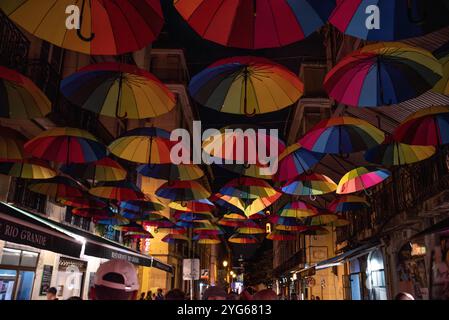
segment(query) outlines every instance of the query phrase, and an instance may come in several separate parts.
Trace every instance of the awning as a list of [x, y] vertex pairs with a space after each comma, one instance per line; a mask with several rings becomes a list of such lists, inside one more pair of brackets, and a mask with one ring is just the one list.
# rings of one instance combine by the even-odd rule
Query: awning
[[449, 218], [444, 220], [443, 220], [436, 224], [414, 235], [411, 239], [415, 239], [426, 235], [437, 233], [442, 233], [449, 232]]
[[[11, 232], [3, 232], [9, 229], [0, 226], [0, 238], [4, 240], [28, 245], [42, 249], [76, 257], [80, 257], [84, 254], [90, 256], [107, 259], [122, 259], [138, 265], [157, 268], [166, 272], [173, 273], [173, 267], [158, 260], [150, 256], [142, 254], [113, 241], [98, 236], [83, 230], [47, 219], [6, 203], [0, 202], [0, 219], [10, 220], [14, 219], [16, 224], [25, 222], [29, 225], [20, 228], [25, 228], [32, 229], [37, 238], [45, 236], [49, 239], [44, 242], [48, 245], [43, 246], [42, 241], [36, 245], [35, 241], [22, 240], [19, 231], [19, 237], [14, 237], [6, 236]], [[64, 243], [60, 238], [65, 239]], [[55, 239], [57, 234], [59, 238]], [[31, 240], [35, 238], [30, 236]]]

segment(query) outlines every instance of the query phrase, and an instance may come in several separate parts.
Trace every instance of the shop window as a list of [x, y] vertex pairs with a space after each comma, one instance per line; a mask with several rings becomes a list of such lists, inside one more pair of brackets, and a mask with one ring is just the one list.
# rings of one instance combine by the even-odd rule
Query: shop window
[[23, 251], [22, 254], [20, 265], [24, 267], [34, 267], [37, 265], [39, 254], [34, 252]]
[[8, 197], [8, 200], [18, 205], [38, 212], [42, 214], [45, 214], [47, 196], [43, 195], [32, 192], [28, 189], [28, 182], [22, 179], [12, 179], [10, 189], [10, 195], [12, 195]]
[[15, 266], [19, 266], [20, 262], [21, 255], [21, 251], [19, 250], [7, 248], [4, 248], [0, 264], [4, 265]]

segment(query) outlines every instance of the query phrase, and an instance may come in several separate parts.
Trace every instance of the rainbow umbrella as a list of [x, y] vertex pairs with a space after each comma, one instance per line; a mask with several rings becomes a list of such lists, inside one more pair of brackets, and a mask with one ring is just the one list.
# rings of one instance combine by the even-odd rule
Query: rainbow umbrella
[[299, 143], [295, 143], [284, 150], [284, 152], [279, 156], [278, 169], [277, 173], [274, 177], [274, 180], [279, 181], [285, 181], [296, 178], [300, 175], [305, 173], [312, 169], [324, 156], [324, 154], [310, 151], [302, 147]]
[[100, 181], [118, 181], [125, 180], [127, 175], [127, 171], [117, 162], [109, 158], [105, 158], [100, 160], [86, 164], [76, 164], [66, 165], [62, 166], [60, 170], [64, 173], [69, 175], [75, 178], [79, 178], [88, 180], [92, 180], [94, 183]]
[[189, 87], [189, 92], [196, 101], [202, 105], [220, 112], [250, 116], [277, 111], [285, 108], [297, 102], [304, 92], [304, 85], [295, 74], [284, 67], [264, 58], [252, 57], [234, 57], [221, 60], [213, 64], [192, 78]]
[[413, 114], [404, 120], [399, 127], [397, 127], [394, 133], [394, 139], [399, 142], [411, 145], [432, 146], [441, 146], [449, 143], [449, 106], [433, 106], [418, 111]]
[[170, 111], [176, 106], [176, 99], [173, 93], [161, 82], [152, 74], [135, 66], [126, 64], [108, 62], [94, 65], [83, 68], [77, 72], [62, 81], [61, 86], [61, 90], [67, 99], [75, 105], [79, 106], [86, 110], [102, 115], [122, 119], [143, 119], [157, 117]]
[[28, 78], [13, 70], [0, 66], [0, 118], [19, 119], [24, 119], [43, 118], [51, 112], [51, 103], [42, 91]]
[[141, 213], [145, 211], [160, 211], [164, 209], [164, 205], [160, 203], [151, 201], [143, 200], [135, 200], [133, 201], [124, 201], [120, 202], [119, 207], [123, 210], [129, 211], [137, 213]]
[[133, 162], [144, 164], [164, 164], [171, 163], [170, 154], [171, 149], [174, 143], [170, 141], [170, 133], [162, 129], [151, 127], [143, 127], [128, 131], [109, 145], [110, 152], [120, 158]]
[[266, 197], [270, 197], [278, 193], [269, 183], [263, 180], [254, 178], [246, 177], [239, 177], [228, 182], [225, 186], [220, 189], [219, 193], [223, 195], [227, 195], [247, 199], [254, 199]]
[[264, 211], [260, 211], [260, 212], [250, 214], [248, 217], [248, 219], [253, 220], [259, 220], [263, 219], [267, 217], [267, 215]]
[[108, 219], [110, 216], [109, 212], [105, 209], [95, 208], [75, 208], [71, 210], [71, 214], [78, 216], [86, 218], [104, 219]]
[[114, 215], [114, 216], [107, 218], [103, 218], [97, 219], [94, 217], [93, 219], [96, 224], [103, 225], [108, 225], [113, 226], [124, 225], [129, 224], [129, 220], [128, 220], [124, 218], [119, 215]]
[[45, 161], [33, 159], [23, 160], [16, 162], [0, 162], [0, 174], [2, 174], [18, 178], [29, 179], [49, 179], [54, 177], [57, 175], [56, 171], [51, 168]]
[[266, 236], [267, 239], [274, 241], [294, 241], [297, 239], [297, 235], [293, 233], [289, 232], [275, 230]]
[[176, 225], [171, 221], [165, 217], [161, 218], [163, 219], [153, 220], [143, 220], [142, 222], [142, 226], [143, 224], [144, 228], [150, 227], [163, 228], [173, 228], [178, 225], [176, 223]]
[[167, 205], [172, 209], [174, 209], [178, 211], [190, 212], [201, 213], [205, 213], [210, 212], [214, 210], [215, 206], [212, 202], [207, 199], [199, 199], [201, 200], [184, 201], [186, 202], [181, 201], [177, 201], [171, 202]]
[[158, 232], [161, 232], [166, 233], [170, 235], [184, 235], [187, 233], [187, 229], [180, 227], [176, 227], [177, 226], [173, 227], [160, 227], [158, 228]]
[[318, 214], [307, 218], [305, 224], [308, 226], [323, 226], [328, 225], [337, 221], [339, 216], [331, 212], [325, 211], [323, 211]]
[[301, 234], [311, 236], [318, 236], [327, 235], [331, 232], [329, 230], [324, 227], [320, 226], [311, 226], [313, 227], [308, 227], [302, 231], [301, 230]]
[[436, 148], [432, 146], [415, 146], [397, 142], [391, 139], [391, 141], [385, 141], [384, 143], [366, 151], [364, 156], [367, 161], [384, 166], [393, 166], [410, 164], [422, 161], [434, 155], [436, 151]]
[[62, 204], [62, 205], [77, 208], [99, 208], [99, 209], [107, 207], [107, 203], [96, 199], [89, 199], [88, 197], [84, 196], [82, 198], [78, 197], [78, 198], [74, 197], [68, 198], [61, 198], [57, 200]]
[[178, 180], [182, 181], [189, 180], [196, 180], [204, 176], [204, 172], [199, 166], [190, 164], [181, 164], [177, 165], [171, 164], [153, 164], [151, 165], [142, 165], [137, 168], [137, 173], [138, 173], [144, 176], [163, 180], [174, 181]]
[[449, 95], [449, 42], [443, 46], [438, 49], [433, 53], [434, 55], [439, 61], [443, 67], [443, 77], [435, 86], [432, 90], [433, 91], [442, 94]]
[[218, 226], [214, 224], [207, 220], [204, 220], [200, 221], [196, 221], [197, 223], [195, 224], [193, 228], [193, 232], [196, 234], [207, 235], [220, 235], [224, 234], [223, 230]]
[[237, 229], [237, 233], [242, 234], [262, 234], [266, 233], [266, 229], [262, 227], [258, 224], [252, 220], [246, 220], [244, 226], [241, 227]]
[[236, 228], [243, 227], [245, 223], [245, 220], [233, 219], [221, 218], [217, 223], [217, 224], [225, 227], [229, 227]]
[[279, 217], [289, 217], [298, 219], [312, 216], [318, 214], [318, 209], [315, 207], [304, 202], [300, 201], [296, 201], [288, 203], [283, 207], [282, 207], [278, 213]]
[[221, 241], [218, 236], [212, 235], [196, 235], [193, 237], [193, 241], [195, 241], [200, 245], [215, 245], [221, 243]]
[[282, 186], [282, 191], [287, 194], [293, 195], [308, 196], [312, 198], [318, 195], [328, 194], [333, 192], [337, 189], [337, 185], [333, 180], [326, 176], [322, 174], [312, 173], [313, 174], [299, 176], [298, 178], [287, 182], [286, 184]]
[[389, 177], [391, 173], [385, 169], [370, 167], [359, 167], [352, 170], [345, 174], [341, 179], [336, 190], [337, 194], [348, 194], [353, 193], [364, 190], [366, 192], [366, 190], [382, 182]]
[[[347, 1], [337, 1], [337, 7], [331, 15], [329, 20], [337, 29], [346, 34], [369, 41], [392, 41], [422, 36], [428, 33], [444, 27], [448, 25], [449, 5], [444, 1], [389, 0], [351, 0]], [[379, 19], [378, 22], [370, 19], [377, 11]]]
[[121, 216], [129, 220], [137, 220], [142, 218], [142, 215], [139, 213], [131, 212], [122, 210], [120, 213]]
[[222, 195], [218, 193], [213, 196], [213, 201], [219, 205], [228, 209], [229, 210], [237, 212], [241, 212], [247, 216], [250, 216], [259, 212], [265, 209], [270, 206], [274, 203], [282, 196], [282, 192], [278, 192], [273, 195], [269, 197], [261, 197], [254, 199], [240, 199], [242, 198], [226, 195]]
[[280, 47], [302, 40], [324, 25], [335, 6], [335, 1], [329, 0], [314, 1], [310, 0], [301, 0], [297, 1], [287, 0], [275, 0], [253, 1], [240, 0], [232, 1], [197, 0], [175, 0], [175, 7], [181, 15], [201, 37], [225, 46], [249, 49], [256, 49]]
[[49, 196], [53, 198], [61, 198], [82, 197], [84, 195], [80, 187], [74, 180], [61, 176], [57, 176], [50, 179], [46, 179], [41, 181], [37, 181], [30, 184], [28, 188], [33, 192]]
[[94, 187], [89, 189], [89, 193], [94, 196], [106, 199], [120, 201], [129, 201], [144, 200], [144, 195], [140, 189], [134, 184], [128, 181], [122, 181], [120, 182], [107, 182], [101, 183]]
[[125, 232], [140, 232], [144, 231], [144, 230], [141, 225], [140, 225], [135, 222], [130, 222], [127, 224], [117, 225], [113, 227], [115, 230]]
[[181, 211], [173, 213], [173, 218], [177, 220], [189, 221], [204, 220], [210, 220], [214, 219], [214, 218], [213, 214], [209, 212], [207, 213], [202, 213], [184, 212]]
[[341, 103], [352, 106], [369, 107], [375, 107], [396, 104], [417, 97], [433, 88], [442, 77], [442, 66], [434, 56], [426, 50], [399, 43], [380, 43], [366, 46], [359, 50], [352, 53], [339, 62], [326, 76], [324, 86], [330, 97]]
[[224, 214], [223, 217], [224, 219], [233, 220], [237, 220], [242, 221], [247, 220], [247, 218], [244, 214], [236, 213], [226, 213], [228, 214]]
[[85, 163], [97, 161], [106, 157], [106, 148], [92, 135], [88, 132], [77, 128], [54, 128], [43, 132], [33, 139], [27, 142], [24, 146], [25, 152], [36, 158], [67, 164], [76, 163]]
[[[136, 0], [120, 1], [84, 0], [80, 1], [64, 0], [51, 1], [29, 0], [14, 1], [1, 1], [0, 8], [9, 18], [30, 33], [59, 47], [89, 55], [118, 55], [140, 50], [156, 39], [164, 24], [162, 9], [159, 0]], [[74, 18], [73, 24], [75, 28], [68, 28], [66, 22], [70, 18], [67, 9], [73, 15], [75, 9], [71, 8], [76, 4], [80, 14], [79, 22]]]
[[154, 237], [150, 232], [143, 230], [141, 231], [130, 231], [123, 234], [123, 237], [130, 239], [153, 239]]
[[[211, 157], [214, 163], [230, 162], [243, 165], [248, 168], [252, 164], [257, 164], [259, 168], [264, 168], [259, 158], [261, 154], [266, 156], [277, 157], [285, 148], [285, 143], [275, 135], [272, 135], [270, 131], [266, 129], [252, 125], [241, 124], [227, 126], [223, 128], [218, 132], [205, 139], [202, 145], [204, 152]], [[259, 175], [272, 175], [271, 171], [265, 172], [259, 172]], [[217, 159], [222, 161], [214, 161]]]
[[302, 227], [304, 227], [302, 220], [296, 218], [290, 217], [284, 217], [276, 215], [270, 217], [269, 221], [275, 225], [275, 229], [279, 230], [283, 230], [285, 229], [281, 227], [296, 227], [296, 230], [295, 228], [291, 229], [288, 230], [293, 231], [303, 230], [302, 229]]
[[327, 207], [328, 210], [335, 213], [339, 213], [349, 211], [356, 211], [369, 207], [370, 205], [365, 199], [365, 198], [357, 196], [351, 195], [344, 195], [339, 198], [332, 201]]
[[366, 150], [376, 146], [384, 141], [385, 137], [383, 132], [367, 122], [360, 119], [349, 117], [338, 117], [321, 121], [314, 127], [299, 141], [302, 146], [308, 150], [319, 153], [340, 154], [348, 154]]
[[255, 244], [259, 243], [259, 240], [254, 236], [249, 234], [245, 234], [235, 233], [228, 238], [228, 242], [236, 244]]
[[177, 221], [175, 224], [176, 227], [185, 228], [193, 228], [197, 225], [196, 221]]
[[167, 234], [160, 240], [167, 243], [175, 243], [178, 241], [189, 241], [189, 238], [184, 235], [180, 234]]
[[207, 199], [211, 194], [203, 185], [196, 181], [177, 181], [172, 183], [165, 183], [156, 190], [156, 195], [162, 198], [171, 200], [172, 201], [187, 201], [194, 200]]
[[0, 161], [21, 161], [24, 157], [23, 152], [24, 154], [23, 148], [24, 140], [19, 132], [15, 130], [5, 127], [0, 127]]

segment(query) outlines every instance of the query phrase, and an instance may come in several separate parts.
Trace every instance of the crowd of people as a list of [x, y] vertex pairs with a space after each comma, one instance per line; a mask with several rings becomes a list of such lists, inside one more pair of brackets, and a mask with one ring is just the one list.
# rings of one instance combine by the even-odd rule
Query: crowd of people
[[[139, 283], [137, 273], [133, 264], [123, 260], [111, 260], [100, 265], [95, 275], [94, 285], [89, 293], [89, 299], [94, 300], [191, 300], [181, 289], [173, 289], [169, 291], [164, 295], [162, 289], [158, 289], [155, 293], [151, 291], [141, 293], [139, 298]], [[256, 292], [251, 286], [245, 289], [239, 294], [235, 292], [228, 293], [224, 288], [217, 286], [209, 286], [202, 295], [202, 300], [298, 300], [295, 295], [291, 295], [289, 299], [284, 298], [282, 295], [278, 295], [271, 289], [263, 289]], [[52, 287], [47, 290], [47, 300], [58, 300], [56, 288]], [[399, 293], [394, 300], [414, 300], [413, 296], [407, 293]], [[81, 297], [72, 297], [67, 300], [81, 300]], [[320, 300], [319, 296], [312, 296], [310, 300]]]

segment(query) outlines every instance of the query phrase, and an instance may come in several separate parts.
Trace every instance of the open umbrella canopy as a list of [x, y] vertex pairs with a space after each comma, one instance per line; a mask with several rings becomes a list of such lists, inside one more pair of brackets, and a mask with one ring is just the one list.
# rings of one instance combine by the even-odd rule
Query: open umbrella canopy
[[296, 201], [288, 203], [284, 206], [284, 208], [283, 206], [277, 214], [281, 217], [290, 217], [299, 219], [311, 216], [318, 214], [318, 209], [315, 207], [311, 205], [301, 201]]
[[125, 180], [127, 175], [127, 171], [117, 162], [109, 158], [103, 158], [103, 159], [93, 162], [86, 164], [76, 164], [66, 165], [62, 166], [60, 170], [65, 173], [75, 178], [79, 178], [89, 180], [96, 182], [101, 181], [118, 181]]
[[199, 221], [195, 221], [195, 223], [193, 227], [193, 231], [195, 234], [208, 235], [220, 235], [224, 234], [223, 230], [218, 226], [207, 220], [197, 220]]
[[116, 230], [124, 232], [140, 232], [144, 231], [144, 230], [141, 225], [140, 225], [135, 222], [129, 222], [131, 223], [121, 225], [117, 225], [113, 227]]
[[313, 216], [306, 219], [305, 224], [308, 226], [323, 226], [328, 225], [336, 221], [338, 221], [337, 220], [339, 216], [331, 212], [325, 211], [323, 211], [318, 214]]
[[449, 42], [432, 53], [434, 54], [434, 55], [439, 61], [443, 67], [443, 77], [435, 86], [432, 90], [432, 91], [443, 94], [448, 95], [449, 95]]
[[363, 209], [369, 207], [370, 205], [366, 200], [365, 198], [357, 196], [351, 195], [344, 195], [332, 201], [327, 207], [328, 210], [335, 213], [340, 213], [350, 211], [355, 211]]
[[97, 161], [106, 157], [106, 147], [96, 139], [93, 135], [86, 131], [75, 128], [60, 128], [56, 127], [45, 131], [29, 141], [24, 146], [25, 152], [36, 158], [67, 164], [78, 163], [85, 163]]
[[192, 212], [199, 213], [205, 213], [210, 212], [214, 210], [215, 206], [210, 200], [206, 199], [199, 199], [201, 200], [183, 201], [178, 201], [170, 202], [167, 206], [178, 211]]
[[[337, 7], [331, 15], [329, 21], [342, 32], [352, 36], [371, 41], [392, 41], [422, 36], [428, 33], [444, 27], [449, 24], [447, 17], [449, 13], [449, 7], [446, 0], [425, 1], [411, 0], [350, 0], [348, 1], [337, 1]], [[369, 19], [375, 12], [380, 14], [374, 20]], [[372, 5], [376, 5], [376, 9], [369, 10]]]
[[178, 241], [189, 241], [189, 238], [182, 234], [167, 234], [160, 240], [167, 243], [175, 243]]
[[124, 233], [123, 236], [124, 237], [130, 239], [153, 239], [154, 237], [150, 232], [143, 230], [139, 231], [129, 231]]
[[142, 220], [141, 222], [144, 228], [150, 227], [163, 228], [174, 228], [177, 224], [175, 225], [172, 221], [165, 217], [161, 218], [163, 219], [153, 220]]
[[33, 159], [23, 160], [15, 162], [0, 162], [0, 174], [2, 174], [18, 178], [29, 179], [49, 179], [54, 177], [57, 175], [56, 171], [49, 166], [45, 161]]
[[142, 214], [130, 211], [121, 210], [119, 214], [123, 217], [129, 220], [137, 220], [142, 218]]
[[449, 106], [432, 106], [418, 111], [407, 118], [397, 127], [394, 133], [394, 139], [399, 142], [411, 145], [432, 146], [441, 146], [449, 143]]
[[197, 1], [185, 0], [177, 0], [174, 5], [180, 14], [199, 35], [206, 39], [225, 46], [249, 49], [256, 49], [280, 47], [299, 41], [311, 34], [324, 25], [335, 6], [335, 1], [329, 0], [323, 0], [319, 1], [307, 0], [294, 1], [290, 0], [273, 0], [251, 1], [242, 0], [228, 1], [201, 0]]
[[210, 66], [193, 78], [189, 86], [189, 92], [196, 101], [202, 105], [221, 112], [251, 116], [280, 110], [293, 104], [302, 96], [304, 89], [303, 84], [296, 75], [284, 67], [265, 58], [253, 57], [235, 57], [221, 60]]
[[236, 220], [243, 221], [247, 220], [247, 218], [244, 214], [236, 213], [228, 213], [223, 215], [223, 219], [232, 220]]
[[171, 164], [153, 164], [149, 165], [142, 165], [137, 168], [137, 172], [142, 175], [148, 177], [165, 180], [172, 181], [181, 180], [179, 181], [191, 180], [195, 180], [201, 178], [204, 174], [203, 170], [199, 166], [191, 164], [181, 164], [177, 165]]
[[282, 196], [282, 192], [278, 192], [273, 195], [268, 197], [261, 197], [254, 199], [244, 199], [237, 197], [226, 195], [222, 195], [218, 193], [213, 196], [214, 200], [213, 201], [222, 207], [235, 212], [241, 212], [247, 217], [257, 213], [265, 209], [270, 206], [274, 203]]
[[245, 220], [234, 219], [222, 218], [217, 222], [217, 224], [225, 227], [229, 227], [236, 228], [243, 227], [245, 224]]
[[205, 199], [209, 198], [211, 194], [203, 185], [196, 181], [178, 181], [171, 183], [165, 183], [159, 187], [156, 191], [156, 195], [162, 198], [171, 200], [172, 201], [187, 201]]
[[329, 119], [322, 120], [315, 126], [299, 141], [304, 148], [313, 152], [335, 154], [347, 154], [366, 150], [376, 146], [384, 141], [385, 138], [384, 133], [366, 121], [351, 117], [337, 117]]
[[[140, 50], [156, 39], [162, 29], [164, 21], [160, 0], [136, 0], [120, 1], [84, 0], [80, 1], [64, 0], [51, 1], [31, 0], [11, 1], [1, 1], [0, 7], [10, 19], [32, 34], [57, 46], [70, 50], [91, 55], [117, 55]], [[79, 22], [75, 17], [73, 22], [74, 28], [69, 29], [66, 23], [68, 19], [67, 8], [75, 4], [79, 7], [80, 17]]]
[[274, 231], [273, 231], [266, 236], [267, 239], [274, 241], [294, 241], [297, 239], [297, 235], [294, 233], [276, 230]]
[[235, 179], [234, 179], [227, 183], [219, 190], [220, 194], [225, 195], [247, 199], [254, 199], [266, 197], [270, 197], [278, 193], [269, 183], [264, 180], [254, 178], [244, 177], [240, 177]]
[[337, 188], [337, 194], [348, 194], [355, 193], [359, 191], [365, 191], [370, 188], [382, 182], [389, 177], [391, 173], [385, 169], [370, 167], [359, 167], [350, 171], [343, 176], [340, 181]]
[[210, 220], [214, 219], [214, 218], [213, 214], [209, 212], [203, 213], [186, 212], [180, 211], [178, 211], [172, 214], [173, 218], [177, 220], [189, 221], [206, 220]]
[[147, 200], [132, 200], [130, 201], [122, 201], [119, 205], [120, 209], [124, 210], [138, 213], [142, 213], [146, 211], [154, 212], [155, 211], [160, 211], [164, 209], [164, 205], [160, 203]]
[[198, 234], [193, 237], [193, 240], [197, 242], [200, 245], [215, 245], [221, 243], [221, 241], [218, 236], [214, 235], [212, 235]]
[[266, 229], [257, 223], [252, 220], [246, 220], [243, 226], [237, 229], [237, 233], [242, 234], [262, 234], [266, 233]]
[[77, 208], [103, 208], [107, 207], [107, 203], [99, 200], [97, 199], [91, 199], [87, 196], [85, 195], [82, 197], [76, 197], [62, 198], [58, 199], [58, 200], [62, 205]]
[[275, 176], [274, 175], [274, 180], [279, 181], [286, 181], [297, 177], [307, 172], [313, 168], [324, 156], [324, 154], [310, 151], [302, 147], [300, 143], [295, 143], [284, 150], [280, 156], [279, 154], [278, 170]]
[[74, 208], [70, 211], [73, 215], [80, 216], [86, 218], [104, 219], [108, 219], [111, 215], [109, 211], [107, 209], [93, 208]]
[[259, 240], [253, 235], [245, 234], [235, 233], [228, 238], [228, 242], [235, 244], [255, 244], [259, 243]]
[[24, 119], [43, 118], [51, 112], [51, 103], [42, 91], [28, 78], [13, 70], [0, 66], [0, 118], [19, 119]]
[[250, 214], [248, 217], [248, 219], [253, 220], [259, 220], [267, 218], [268, 214], [263, 211], [261, 211], [259, 212]]
[[84, 194], [80, 187], [74, 180], [61, 176], [57, 176], [51, 179], [47, 179], [40, 181], [36, 181], [29, 185], [29, 189], [33, 192], [49, 196], [55, 198], [62, 198], [83, 197]]
[[184, 235], [187, 233], [187, 229], [180, 227], [172, 226], [174, 227], [161, 227], [157, 228], [158, 232], [165, 233], [171, 235]]
[[339, 102], [350, 106], [375, 107], [396, 104], [416, 97], [432, 89], [442, 77], [442, 67], [438, 60], [428, 51], [400, 43], [379, 43], [366, 46], [359, 50], [352, 53], [339, 62], [328, 74], [325, 79], [324, 87], [330, 96]]
[[306, 196], [314, 196], [326, 194], [334, 192], [337, 188], [336, 184], [333, 180], [326, 176], [322, 174], [313, 173], [308, 175], [302, 175], [295, 179], [287, 182], [282, 187], [282, 191], [287, 194], [293, 195]]
[[[212, 157], [212, 159], [216, 158], [219, 160], [226, 160], [235, 164], [247, 165], [255, 164], [259, 165], [258, 168], [263, 168], [261, 161], [261, 155], [268, 157], [276, 157], [285, 150], [285, 145], [283, 141], [279, 139], [277, 135], [271, 135], [270, 130], [252, 125], [243, 124], [227, 126], [221, 129], [219, 133], [213, 134], [202, 143], [203, 151]], [[265, 171], [258, 174], [272, 175], [272, 171], [266, 172]], [[227, 161], [217, 161], [222, 163]]]
[[0, 126], [0, 161], [18, 161], [24, 159], [24, 153], [23, 148], [24, 140], [20, 134], [20, 133], [15, 130], [5, 127]]
[[410, 164], [422, 161], [434, 155], [436, 151], [436, 148], [432, 146], [415, 146], [397, 142], [391, 139], [390, 141], [386, 141], [380, 145], [366, 151], [364, 156], [367, 161], [384, 166], [393, 166]]
[[61, 86], [61, 90], [68, 100], [74, 104], [92, 112], [106, 116], [122, 119], [145, 119], [159, 116], [172, 110], [176, 104], [176, 100], [174, 94], [161, 82], [152, 74], [135, 66], [126, 64], [108, 62], [106, 63], [96, 64], [83, 68], [62, 81]]
[[144, 164], [164, 164], [171, 163], [170, 154], [171, 149], [174, 143], [170, 141], [170, 133], [162, 129], [153, 127], [143, 127], [128, 131], [109, 145], [110, 152], [120, 158], [133, 162]]
[[144, 200], [144, 195], [140, 189], [136, 185], [131, 182], [127, 181], [122, 181], [118, 182], [105, 182], [101, 183], [94, 187], [89, 190], [89, 193], [94, 196], [106, 199], [118, 201], [129, 201]]
[[101, 218], [97, 219], [94, 217], [93, 219], [96, 224], [103, 225], [108, 225], [113, 226], [124, 225], [129, 224], [129, 220], [128, 220], [123, 217], [119, 215], [114, 215], [114, 216], [107, 218]]

